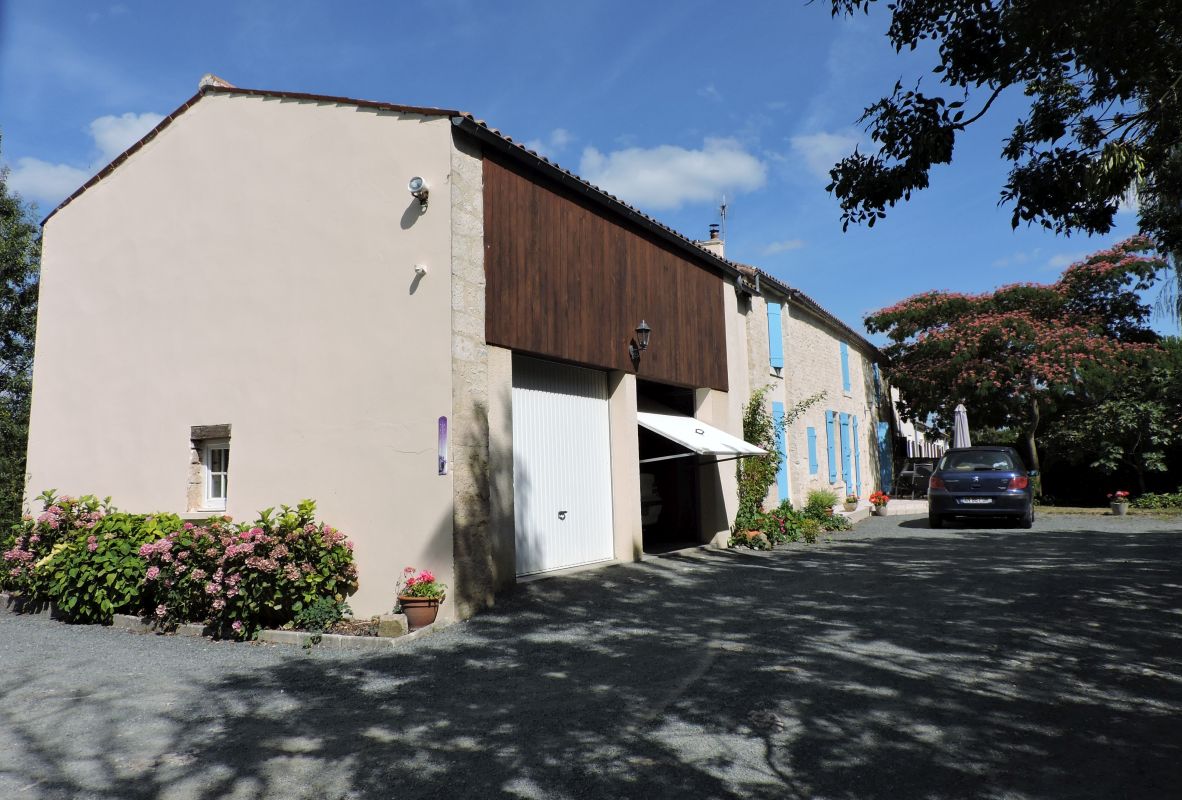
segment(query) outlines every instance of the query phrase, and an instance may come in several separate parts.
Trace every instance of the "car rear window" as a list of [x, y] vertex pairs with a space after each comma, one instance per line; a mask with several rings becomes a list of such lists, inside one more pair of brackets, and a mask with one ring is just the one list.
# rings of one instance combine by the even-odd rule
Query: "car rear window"
[[939, 466], [939, 470], [958, 472], [981, 471], [1011, 471], [1015, 469], [1014, 463], [1009, 454], [1003, 451], [971, 451], [948, 453], [944, 456]]

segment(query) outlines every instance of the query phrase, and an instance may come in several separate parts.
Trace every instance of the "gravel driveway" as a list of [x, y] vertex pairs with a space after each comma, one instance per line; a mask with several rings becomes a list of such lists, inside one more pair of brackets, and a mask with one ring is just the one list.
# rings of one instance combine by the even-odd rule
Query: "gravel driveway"
[[1182, 532], [1180, 524], [1137, 517], [1043, 517], [1032, 532], [976, 526], [930, 531], [920, 518], [873, 518], [829, 542], [762, 553], [701, 551], [531, 583], [492, 612], [388, 654], [365, 655], [130, 634], [30, 618], [0, 616], [0, 798], [495, 798], [1139, 798], [1178, 798], [1182, 792]]

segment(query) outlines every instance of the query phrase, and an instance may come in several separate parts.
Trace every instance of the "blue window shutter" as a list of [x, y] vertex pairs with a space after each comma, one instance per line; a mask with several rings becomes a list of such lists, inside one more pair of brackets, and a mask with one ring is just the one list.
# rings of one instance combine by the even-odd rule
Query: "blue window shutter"
[[810, 475], [814, 475], [818, 473], [819, 465], [817, 455], [817, 437], [815, 428], [807, 427], [807, 441], [809, 465], [809, 471]]
[[857, 416], [853, 416], [852, 421], [852, 439], [854, 455], [854, 477], [856, 492], [860, 497], [862, 494], [862, 485], [860, 459], [860, 446], [858, 420]]
[[893, 462], [889, 422], [879, 422], [877, 426], [881, 490], [889, 494], [892, 490], [893, 476]]
[[875, 396], [875, 406], [879, 405], [881, 401], [880, 391], [881, 375], [879, 365], [874, 362], [873, 367], [874, 390]]
[[840, 348], [841, 366], [843, 391], [849, 392], [851, 389], [851, 385], [849, 363], [849, 352], [847, 342], [840, 342]]
[[775, 429], [776, 444], [780, 455], [780, 462], [777, 473], [777, 487], [781, 502], [789, 499], [788, 462], [788, 452], [786, 442], [786, 432], [783, 428], [785, 409], [782, 402], [773, 402], [772, 406]]
[[834, 411], [826, 411], [827, 456], [828, 456], [829, 483], [835, 484], [837, 480], [835, 413]]
[[781, 304], [768, 302], [767, 306], [769, 345], [769, 359], [771, 367], [778, 370], [784, 367], [781, 316]]
[[848, 494], [852, 482], [851, 469], [850, 415], [842, 411], [839, 416], [839, 424], [841, 440], [841, 475], [846, 488]]

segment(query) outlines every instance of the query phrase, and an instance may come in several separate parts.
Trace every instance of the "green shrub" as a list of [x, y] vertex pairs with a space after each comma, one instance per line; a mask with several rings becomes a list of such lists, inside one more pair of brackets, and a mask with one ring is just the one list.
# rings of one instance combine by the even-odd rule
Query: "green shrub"
[[170, 514], [152, 516], [112, 513], [105, 516], [90, 529], [77, 532], [72, 539], [58, 544], [51, 555], [36, 568], [42, 577], [46, 596], [73, 622], [109, 624], [116, 613], [137, 612], [141, 606], [141, 592], [146, 565], [138, 550], [143, 546], [181, 528], [181, 518]]
[[821, 527], [826, 531], [844, 531], [853, 529], [853, 525], [846, 516], [838, 514], [833, 514], [818, 520]]
[[1146, 510], [1182, 509], [1182, 488], [1178, 491], [1173, 493], [1146, 493], [1133, 500], [1130, 505], [1134, 508]]
[[293, 623], [294, 628], [315, 633], [322, 633], [332, 627], [332, 625], [351, 615], [352, 611], [346, 602], [338, 600], [334, 597], [320, 597], [299, 611], [295, 616]]
[[315, 645], [320, 643], [324, 632], [328, 630], [336, 623], [351, 615], [352, 611], [347, 603], [332, 597], [320, 597], [300, 610], [296, 615], [293, 621], [293, 627], [311, 633], [310, 645]]
[[785, 501], [777, 508], [761, 516], [759, 529], [766, 535], [771, 544], [776, 545], [794, 541], [799, 541], [801, 537], [800, 526], [805, 518], [804, 514], [793, 509], [789, 502]]
[[216, 518], [201, 526], [189, 523], [159, 541], [143, 545], [139, 551], [149, 564], [145, 573], [147, 613], [168, 625], [183, 622], [209, 622], [219, 635], [251, 639], [260, 629], [282, 627], [306, 608], [327, 597], [342, 602], [358, 589], [351, 542], [339, 531], [314, 519], [315, 504], [307, 499], [294, 508], [282, 505], [279, 515], [267, 508], [254, 523], [233, 525], [228, 517]]
[[808, 493], [804, 511], [806, 515], [815, 519], [829, 515], [837, 502], [838, 496], [834, 491], [823, 489], [816, 489]]
[[803, 520], [801, 524], [801, 536], [806, 543], [812, 544], [816, 542], [822, 531], [821, 523], [815, 518], [810, 517]]

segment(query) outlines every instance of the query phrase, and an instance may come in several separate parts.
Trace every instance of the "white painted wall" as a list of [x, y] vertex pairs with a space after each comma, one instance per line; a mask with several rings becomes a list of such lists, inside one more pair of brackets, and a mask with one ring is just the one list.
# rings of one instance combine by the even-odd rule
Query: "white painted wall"
[[[436, 418], [451, 414], [450, 216], [447, 192], [452, 126], [447, 118], [410, 116], [324, 103], [212, 94], [204, 97], [124, 164], [53, 217], [46, 226], [29, 451], [29, 497], [45, 489], [110, 496], [126, 511], [185, 511], [190, 425], [232, 424], [228, 512], [241, 521], [264, 507], [314, 497], [322, 518], [346, 532], [356, 543], [361, 588], [351, 605], [364, 616], [392, 608], [394, 580], [403, 566], [429, 567], [450, 583], [452, 572], [451, 478], [436, 475]], [[405, 185], [414, 174], [426, 178], [438, 197], [421, 216]], [[415, 263], [428, 265], [427, 276], [413, 284]]]

